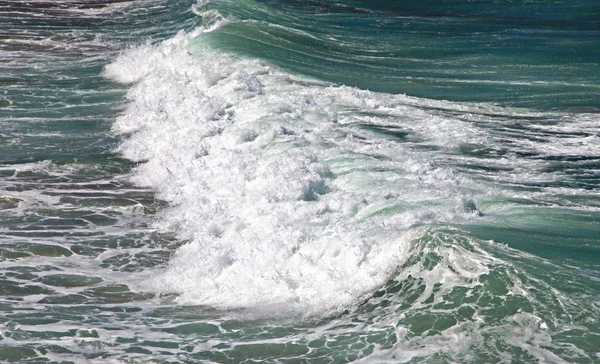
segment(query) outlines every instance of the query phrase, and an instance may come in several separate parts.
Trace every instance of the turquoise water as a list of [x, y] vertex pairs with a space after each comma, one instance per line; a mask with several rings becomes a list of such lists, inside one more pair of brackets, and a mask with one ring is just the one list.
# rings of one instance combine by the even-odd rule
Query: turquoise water
[[520, 2], [479, 1], [397, 2], [336, 1], [146, 1], [5, 1], [0, 8], [0, 362], [123, 362], [306, 363], [600, 362], [600, 137], [599, 106], [600, 6], [595, 2], [538, 1]]

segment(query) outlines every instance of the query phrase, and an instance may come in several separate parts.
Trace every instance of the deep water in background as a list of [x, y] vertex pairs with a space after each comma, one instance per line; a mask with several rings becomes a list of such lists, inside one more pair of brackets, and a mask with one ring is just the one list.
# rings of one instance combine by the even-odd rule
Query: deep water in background
[[600, 143], [598, 114], [600, 7], [596, 2], [537, 1], [521, 2], [480, 1], [396, 2], [338, 1], [147, 1], [11, 1], [0, 4], [0, 311], [0, 361], [19, 362], [324, 362], [600, 362], [600, 238]]
[[234, 2], [212, 2], [203, 8], [217, 8], [222, 15], [245, 19], [232, 24], [213, 35], [214, 41], [220, 48], [269, 60], [286, 68], [347, 85], [375, 91], [408, 94], [412, 96], [471, 102], [481, 101], [504, 105], [563, 110], [570, 109], [598, 110], [597, 98], [599, 77], [597, 71], [600, 49], [598, 45], [600, 12], [596, 2], [537, 1], [521, 2], [491, 1], [388, 1], [384, 2], [354, 1], [300, 2], [296, 1]]

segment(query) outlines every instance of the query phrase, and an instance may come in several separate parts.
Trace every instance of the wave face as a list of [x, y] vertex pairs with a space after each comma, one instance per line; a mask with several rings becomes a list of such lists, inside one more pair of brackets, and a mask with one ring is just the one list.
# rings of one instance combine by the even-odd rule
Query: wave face
[[[0, 96], [11, 118], [28, 124], [7, 123], [6, 135], [22, 138], [0, 146], [11, 155], [0, 162], [0, 212], [2, 249], [3, 311], [0, 361], [49, 360], [123, 361], [392, 363], [403, 362], [597, 362], [600, 358], [600, 265], [600, 146], [598, 110], [598, 5], [592, 2], [533, 1], [519, 5], [494, 1], [378, 4], [365, 1], [216, 0], [193, 3], [155, 0], [144, 2], [26, 2], [6, 8], [30, 22], [38, 22], [30, 7], [41, 6], [59, 36], [36, 36], [0, 43], [9, 52], [10, 77], [22, 77], [22, 85]], [[28, 99], [43, 84], [57, 93]], [[34, 82], [40, 67], [49, 76], [39, 85]], [[90, 21], [105, 25], [106, 30], [88, 29]], [[14, 312], [36, 310], [30, 318]]]

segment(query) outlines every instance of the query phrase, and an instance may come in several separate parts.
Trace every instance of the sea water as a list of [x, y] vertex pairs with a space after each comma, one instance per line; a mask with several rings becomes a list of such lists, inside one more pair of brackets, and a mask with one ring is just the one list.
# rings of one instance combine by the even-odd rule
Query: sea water
[[276, 0], [12, 1], [0, 5], [0, 361], [17, 362], [303, 363], [600, 362], [600, 72], [600, 5], [593, 1], [536, 0], [530, 1], [307, 1]]

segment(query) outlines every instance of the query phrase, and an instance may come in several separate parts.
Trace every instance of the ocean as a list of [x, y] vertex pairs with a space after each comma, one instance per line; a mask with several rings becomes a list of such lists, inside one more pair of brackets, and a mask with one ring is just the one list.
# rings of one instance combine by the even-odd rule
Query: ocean
[[451, 0], [425, 1], [307, 0], [7, 0], [0, 2], [0, 362], [51, 363], [600, 363], [600, 2], [593, 0]]

